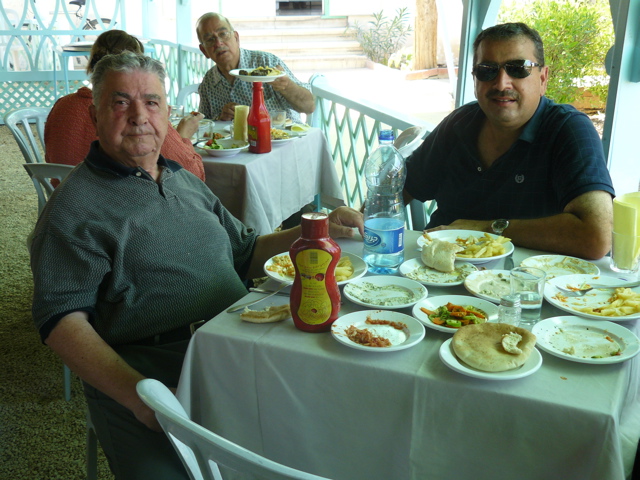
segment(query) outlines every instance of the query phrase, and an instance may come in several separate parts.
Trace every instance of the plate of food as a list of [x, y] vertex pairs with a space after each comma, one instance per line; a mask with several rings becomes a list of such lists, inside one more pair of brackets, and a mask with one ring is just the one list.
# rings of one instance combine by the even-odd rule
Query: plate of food
[[600, 269], [594, 264], [588, 261], [574, 257], [559, 255], [539, 255], [527, 258], [520, 263], [520, 267], [533, 267], [538, 268], [546, 272], [546, 280], [559, 276], [574, 274], [581, 274], [600, 275]]
[[[360, 278], [366, 274], [367, 270], [367, 266], [363, 259], [356, 255], [346, 252], [342, 252], [341, 257], [336, 268], [335, 273], [338, 285], [343, 285], [349, 282]], [[275, 280], [284, 283], [293, 283], [295, 272], [294, 267], [288, 252], [274, 256], [265, 262], [264, 269], [266, 275]]]
[[268, 66], [261, 66], [251, 69], [235, 69], [228, 72], [232, 75], [244, 81], [251, 82], [257, 82], [268, 83], [272, 82], [276, 79], [285, 76], [285, 72], [279, 70]]
[[236, 155], [242, 151], [248, 149], [249, 143], [241, 140], [236, 140], [229, 138], [225, 139], [217, 139], [219, 140], [212, 139], [198, 143], [197, 147], [208, 155], [216, 157], [227, 157]]
[[460, 295], [447, 295], [427, 298], [415, 304], [412, 311], [413, 316], [426, 326], [435, 330], [452, 334], [462, 327], [472, 324], [497, 321], [498, 307], [492, 303], [475, 297]]
[[595, 364], [610, 364], [623, 362], [636, 356], [640, 351], [640, 341], [636, 335], [625, 327], [612, 322], [604, 321], [598, 323], [574, 316], [559, 316], [546, 319], [539, 322], [533, 327], [532, 332], [537, 336], [537, 345], [543, 350], [553, 355], [566, 360], [580, 363]]
[[418, 244], [419, 248], [424, 249], [426, 245], [430, 243], [435, 239], [457, 245], [460, 249], [455, 254], [456, 259], [477, 265], [487, 263], [510, 255], [514, 250], [514, 246], [510, 239], [505, 237], [483, 232], [467, 230], [441, 230], [433, 232], [425, 233], [418, 237]]
[[485, 270], [472, 273], [465, 278], [464, 283], [465, 288], [472, 294], [482, 299], [497, 303], [499, 303], [502, 296], [509, 294], [511, 290], [510, 279], [510, 270]]
[[477, 271], [477, 267], [467, 262], [455, 261], [453, 270], [448, 272], [443, 272], [427, 266], [418, 258], [405, 261], [399, 268], [400, 274], [410, 279], [415, 280], [427, 286], [453, 286], [462, 284], [467, 276], [473, 272]]
[[397, 312], [384, 310], [366, 310], [348, 314], [339, 318], [332, 324], [331, 331], [332, 335], [337, 341], [355, 349], [381, 353], [402, 350], [415, 345], [425, 337], [425, 330], [423, 325], [411, 316]]
[[536, 372], [542, 364], [542, 356], [535, 346], [537, 337], [525, 329], [506, 324], [492, 323], [486, 323], [470, 326], [457, 330], [453, 337], [442, 344], [439, 351], [439, 355], [444, 364], [456, 372], [475, 378], [490, 380], [512, 380], [528, 376]]
[[344, 288], [343, 292], [345, 297], [352, 302], [365, 307], [380, 309], [395, 309], [408, 308], [423, 299], [427, 297], [428, 292], [425, 286], [418, 282], [404, 277], [380, 275], [381, 276], [370, 276], [349, 282]]
[[285, 127], [290, 129], [290, 131], [295, 133], [299, 136], [303, 136], [307, 134], [311, 127], [309, 125], [303, 124], [293, 123]]
[[621, 280], [614, 277], [599, 275], [578, 274], [555, 277], [546, 282], [544, 292], [544, 298], [554, 306], [569, 313], [593, 320], [623, 321], [634, 320], [640, 318], [640, 287], [626, 288], [595, 288], [584, 295], [576, 297], [568, 296], [556, 287], [556, 285], [570, 290], [587, 287], [592, 283], [603, 285], [620, 285]]
[[280, 129], [272, 128], [271, 131], [271, 141], [272, 145], [280, 145], [289, 142], [299, 137], [297, 135]]

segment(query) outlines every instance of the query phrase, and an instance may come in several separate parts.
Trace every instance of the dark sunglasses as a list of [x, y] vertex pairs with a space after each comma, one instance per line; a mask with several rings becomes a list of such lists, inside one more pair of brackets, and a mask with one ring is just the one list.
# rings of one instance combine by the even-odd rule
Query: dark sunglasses
[[527, 60], [512, 60], [502, 64], [490, 63], [482, 63], [474, 66], [472, 73], [479, 81], [485, 82], [494, 80], [498, 75], [500, 68], [504, 68], [505, 72], [512, 78], [520, 79], [528, 77], [531, 73], [532, 68], [541, 66], [540, 64]]

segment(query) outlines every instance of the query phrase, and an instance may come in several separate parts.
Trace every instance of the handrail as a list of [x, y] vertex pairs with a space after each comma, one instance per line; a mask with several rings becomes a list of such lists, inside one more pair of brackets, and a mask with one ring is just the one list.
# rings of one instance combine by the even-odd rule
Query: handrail
[[[329, 142], [332, 155], [347, 206], [358, 208], [362, 205], [367, 190], [363, 172], [364, 161], [377, 146], [379, 130], [392, 128], [397, 138], [398, 132], [416, 125], [425, 127], [425, 136], [433, 130], [434, 126], [425, 120], [398, 112], [388, 108], [373, 104], [369, 99], [357, 98], [330, 84], [323, 75], [314, 75], [310, 81], [317, 105], [310, 121], [311, 125], [322, 129]], [[425, 226], [429, 216], [435, 207], [433, 201], [423, 204], [417, 201], [407, 208], [405, 219], [408, 228], [421, 229]]]

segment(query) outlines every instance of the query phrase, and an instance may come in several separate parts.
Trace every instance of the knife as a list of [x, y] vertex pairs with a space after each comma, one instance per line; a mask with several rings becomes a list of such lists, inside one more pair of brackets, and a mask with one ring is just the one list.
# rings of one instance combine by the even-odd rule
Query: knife
[[272, 296], [275, 295], [289, 285], [284, 283], [279, 286], [279, 288], [265, 296], [256, 300], [244, 303], [239, 305], [233, 306], [227, 309], [227, 313], [234, 313], [238, 311], [242, 310], [247, 307], [263, 301]]
[[[261, 288], [257, 288], [251, 287], [253, 288], [249, 288], [249, 291], [259, 293], [269, 294], [274, 293], [274, 290], [270, 290]], [[290, 293], [286, 291], [280, 291], [278, 288], [275, 292], [276, 295], [286, 296], [290, 296]]]

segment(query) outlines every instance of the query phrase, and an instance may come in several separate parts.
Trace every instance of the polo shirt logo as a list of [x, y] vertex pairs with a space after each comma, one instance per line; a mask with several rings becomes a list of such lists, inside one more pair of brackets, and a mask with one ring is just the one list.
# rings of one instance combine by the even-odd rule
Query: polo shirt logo
[[515, 182], [519, 184], [523, 183], [524, 181], [524, 175], [520, 174], [515, 176]]

